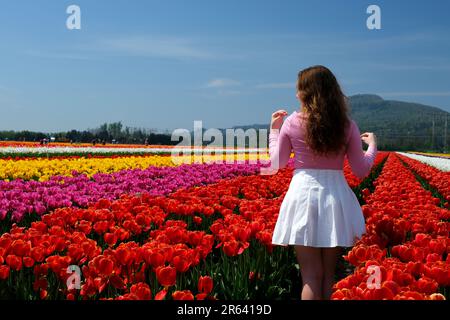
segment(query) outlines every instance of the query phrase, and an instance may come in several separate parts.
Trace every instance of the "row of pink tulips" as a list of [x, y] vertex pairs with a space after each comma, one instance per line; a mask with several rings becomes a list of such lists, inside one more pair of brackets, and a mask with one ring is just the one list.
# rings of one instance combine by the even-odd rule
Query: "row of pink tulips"
[[260, 165], [254, 164], [194, 164], [192, 165], [182, 165], [178, 167], [150, 167], [144, 170], [139, 169], [125, 170], [110, 174], [97, 174], [91, 179], [84, 175], [78, 174], [73, 177], [54, 176], [48, 181], [43, 182], [16, 180], [9, 182], [0, 181], [0, 220], [4, 220], [10, 213], [12, 222], [19, 222], [28, 216], [34, 214], [39, 216], [56, 208], [71, 207], [85, 207], [101, 199], [113, 200], [124, 194], [132, 194], [147, 193], [151, 195], [165, 195], [181, 188], [187, 188], [193, 186], [204, 185], [217, 182], [222, 179], [230, 178], [242, 175], [252, 175], [257, 173]]

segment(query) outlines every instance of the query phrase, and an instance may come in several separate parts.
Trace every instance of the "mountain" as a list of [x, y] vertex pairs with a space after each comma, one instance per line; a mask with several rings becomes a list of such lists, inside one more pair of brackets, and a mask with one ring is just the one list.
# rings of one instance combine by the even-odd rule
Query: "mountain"
[[[357, 122], [361, 132], [374, 132], [378, 138], [378, 145], [380, 149], [391, 150], [443, 151], [446, 145], [448, 150], [450, 143], [450, 132], [449, 128], [450, 120], [450, 113], [438, 108], [421, 104], [390, 100], [384, 100], [381, 96], [370, 94], [360, 94], [349, 97], [349, 105], [351, 118]], [[256, 124], [247, 126], [239, 126], [233, 127], [245, 129], [252, 128], [259, 129], [268, 128], [268, 124], [260, 125]], [[447, 131], [447, 144], [445, 145], [444, 137], [445, 135], [445, 120], [448, 116]]]
[[[438, 108], [421, 104], [391, 100], [385, 100], [378, 95], [362, 94], [349, 97], [351, 116], [357, 123], [361, 131], [365, 131], [374, 132], [378, 137], [380, 147], [387, 149], [434, 150], [442, 150], [444, 146], [445, 125], [446, 119], [450, 120], [450, 113]], [[447, 137], [447, 147], [449, 143], [449, 139]], [[447, 132], [450, 134], [448, 130], [448, 120], [447, 125]]]

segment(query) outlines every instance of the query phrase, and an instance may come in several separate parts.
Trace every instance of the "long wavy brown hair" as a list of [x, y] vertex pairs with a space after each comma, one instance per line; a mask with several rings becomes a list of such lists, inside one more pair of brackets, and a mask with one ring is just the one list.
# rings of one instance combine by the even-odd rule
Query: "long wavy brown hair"
[[337, 154], [342, 151], [346, 144], [345, 133], [346, 126], [349, 124], [348, 109], [345, 97], [336, 78], [330, 70], [323, 66], [313, 66], [299, 72], [298, 76], [297, 87], [299, 97], [303, 105], [304, 111], [307, 116], [306, 135], [306, 142], [315, 154], [325, 156], [333, 154]]

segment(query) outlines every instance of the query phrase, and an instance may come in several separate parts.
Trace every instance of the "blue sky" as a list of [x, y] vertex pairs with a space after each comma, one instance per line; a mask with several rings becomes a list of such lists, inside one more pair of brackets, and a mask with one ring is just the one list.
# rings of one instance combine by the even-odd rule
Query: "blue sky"
[[[347, 95], [359, 93], [376, 93], [387, 99], [412, 101], [432, 105], [450, 111], [450, 2], [446, 0], [422, 1], [347, 1], [225, 0], [165, 1], [48, 0], [0, 1], [0, 106], [1, 110], [0, 129], [22, 129], [50, 131], [93, 128], [105, 122], [120, 121], [127, 126], [163, 129], [192, 128], [194, 120], [202, 120], [205, 127], [228, 127], [240, 124], [267, 123], [273, 110], [284, 108], [291, 112], [299, 108], [295, 96], [295, 83], [298, 70], [314, 64], [324, 64], [334, 71]], [[368, 30], [366, 26], [367, 8], [371, 4], [380, 5], [382, 15], [382, 30]], [[67, 30], [66, 25], [66, 8], [73, 3], [81, 7], [81, 30]]]

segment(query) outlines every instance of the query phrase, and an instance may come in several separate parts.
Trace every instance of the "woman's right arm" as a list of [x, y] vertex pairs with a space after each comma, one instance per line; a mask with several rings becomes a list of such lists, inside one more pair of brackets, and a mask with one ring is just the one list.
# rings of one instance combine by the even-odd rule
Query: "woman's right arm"
[[[366, 133], [361, 135], [358, 127], [354, 121], [352, 121], [350, 131], [351, 129], [347, 150], [347, 157], [351, 167], [352, 171], [357, 177], [362, 178], [368, 175], [371, 169], [375, 159], [377, 152], [377, 147], [375, 135], [372, 133]], [[368, 150], [365, 152], [363, 151], [362, 146], [361, 139], [369, 144]]]
[[272, 118], [270, 127], [269, 142], [269, 152], [270, 156], [271, 168], [276, 171], [286, 166], [289, 160], [291, 154], [292, 146], [288, 135], [289, 127], [289, 122], [287, 119], [283, 124], [283, 119], [288, 113], [284, 110], [278, 110], [272, 114]]

